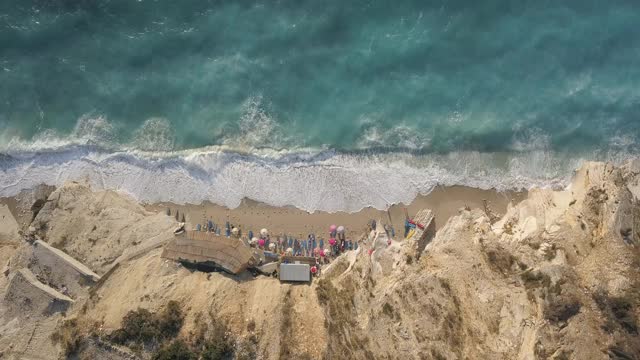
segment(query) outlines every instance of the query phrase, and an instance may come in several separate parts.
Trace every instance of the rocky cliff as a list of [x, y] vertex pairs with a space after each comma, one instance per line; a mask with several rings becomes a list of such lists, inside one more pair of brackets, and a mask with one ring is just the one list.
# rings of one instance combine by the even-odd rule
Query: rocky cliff
[[[562, 191], [533, 189], [526, 200], [511, 206], [502, 218], [482, 209], [462, 209], [433, 236], [423, 237], [419, 230], [406, 239], [388, 242], [382, 230], [363, 235], [359, 250], [348, 253], [335, 260], [311, 286], [282, 284], [274, 278], [200, 273], [160, 258], [159, 237], [171, 227], [170, 217], [146, 213], [133, 202], [114, 193], [94, 193], [80, 184], [71, 184], [53, 192], [33, 223], [38, 236], [82, 261], [103, 277], [98, 286], [75, 298], [71, 309], [64, 314], [28, 317], [5, 310], [11, 298], [1, 297], [0, 316], [6, 325], [0, 327], [0, 350], [10, 358], [25, 348], [18, 358], [38, 358], [31, 341], [49, 341], [46, 335], [30, 340], [15, 336], [29, 323], [41, 321], [50, 332], [53, 315], [61, 328], [65, 319], [73, 319], [83, 344], [73, 356], [149, 357], [148, 351], [136, 352], [97, 345], [121, 325], [129, 311], [142, 308], [158, 313], [171, 300], [179, 302], [185, 317], [177, 338], [192, 339], [203, 323], [224, 322], [237, 344], [250, 343], [252, 358], [394, 359], [637, 359], [640, 352], [638, 321], [640, 314], [640, 161], [618, 167], [602, 163], [588, 163], [578, 170], [570, 186]], [[28, 265], [15, 260], [8, 268], [7, 279]], [[63, 353], [60, 344], [54, 346], [53, 359]], [[140, 249], [130, 256], [123, 256], [132, 245]]]

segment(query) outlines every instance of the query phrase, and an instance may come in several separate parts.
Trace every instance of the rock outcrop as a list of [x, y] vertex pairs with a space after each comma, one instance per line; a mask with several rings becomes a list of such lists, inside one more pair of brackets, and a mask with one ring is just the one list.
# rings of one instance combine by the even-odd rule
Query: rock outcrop
[[69, 183], [57, 189], [49, 195], [48, 199], [32, 223], [38, 236], [51, 245], [64, 251], [98, 273], [106, 272], [123, 253], [139, 246], [144, 242], [153, 242], [159, 238], [169, 239], [175, 223], [172, 218], [163, 214], [150, 213], [132, 199], [112, 191], [102, 191], [94, 192], [86, 185], [78, 183]]
[[[579, 170], [571, 186], [566, 191], [532, 190], [527, 200], [510, 208], [505, 216], [494, 224], [485, 211], [463, 209], [443, 227], [426, 247], [419, 262], [410, 256], [400, 256], [395, 243], [385, 249], [377, 247], [373, 253], [361, 252], [348, 271], [330, 274], [318, 286], [319, 297], [324, 306], [333, 341], [328, 344], [328, 357], [337, 358], [342, 354], [354, 359], [382, 358], [495, 359], [596, 359], [608, 358], [632, 359], [640, 353], [638, 330], [640, 311], [639, 281], [640, 277], [640, 208], [638, 204], [638, 168], [630, 165], [618, 168], [608, 164], [589, 163]], [[391, 272], [374, 271], [381, 258], [396, 259]], [[403, 246], [404, 251], [411, 256], [414, 246]]]

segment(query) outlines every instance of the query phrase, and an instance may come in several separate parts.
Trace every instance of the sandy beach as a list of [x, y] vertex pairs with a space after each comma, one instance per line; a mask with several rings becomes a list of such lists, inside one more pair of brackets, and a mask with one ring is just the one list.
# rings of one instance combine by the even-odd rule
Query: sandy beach
[[215, 223], [224, 225], [227, 220], [234, 225], [239, 225], [243, 232], [251, 230], [256, 233], [264, 227], [276, 235], [285, 234], [305, 239], [308, 234], [325, 234], [330, 224], [342, 225], [346, 227], [348, 237], [355, 238], [361, 236], [369, 221], [373, 219], [389, 223], [389, 216], [397, 233], [402, 234], [404, 223], [404, 209], [406, 208], [410, 216], [422, 209], [428, 208], [434, 212], [436, 217], [436, 227], [441, 229], [450, 217], [466, 206], [473, 209], [483, 209], [485, 199], [490, 210], [500, 215], [504, 214], [510, 201], [515, 204], [526, 198], [526, 192], [500, 192], [493, 190], [484, 190], [461, 186], [437, 187], [427, 195], [419, 195], [410, 205], [398, 204], [390, 206], [388, 211], [366, 208], [354, 213], [336, 212], [337, 213], [317, 212], [310, 213], [293, 207], [276, 207], [246, 199], [238, 208], [231, 209], [207, 202], [197, 205], [178, 205], [169, 203], [147, 204], [146, 209], [160, 213], [170, 208], [174, 215], [176, 210], [185, 215], [188, 226], [195, 227], [198, 223], [203, 224], [210, 219]]

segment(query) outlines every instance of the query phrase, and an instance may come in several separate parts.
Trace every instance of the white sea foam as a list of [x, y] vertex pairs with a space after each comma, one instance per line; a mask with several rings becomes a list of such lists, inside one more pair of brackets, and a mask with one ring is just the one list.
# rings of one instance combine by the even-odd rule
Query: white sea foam
[[[197, 203], [207, 200], [230, 207], [237, 207], [243, 198], [249, 198], [276, 206], [292, 205], [308, 211], [355, 211], [368, 206], [382, 209], [393, 203], [410, 203], [418, 193], [428, 193], [437, 185], [464, 185], [485, 189], [494, 188], [501, 190], [537, 187], [564, 187], [572, 172], [583, 160], [579, 158], [570, 158], [544, 151], [535, 151], [523, 153], [494, 153], [460, 152], [441, 155], [415, 155], [404, 153], [362, 154], [348, 154], [331, 151], [292, 151], [254, 150], [251, 154], [238, 152], [218, 147], [176, 152], [107, 151], [91, 146], [76, 146], [53, 152], [29, 152], [15, 153], [10, 157], [0, 157], [0, 196], [13, 196], [21, 190], [40, 184], [60, 185], [67, 181], [88, 179], [95, 188], [118, 190], [129, 194], [141, 201], [151, 202], [168, 201], [179, 203]], [[623, 160], [625, 156], [618, 154], [617, 161]]]
[[390, 128], [384, 128], [370, 120], [366, 119], [360, 121], [363, 128], [362, 136], [356, 141], [358, 149], [380, 148], [384, 147], [389, 148], [398, 148], [410, 150], [419, 150], [427, 148], [431, 142], [431, 138], [426, 134], [418, 129], [409, 126], [403, 123], [398, 124]]
[[174, 132], [168, 120], [161, 118], [151, 118], [146, 120], [142, 126], [135, 132], [134, 139], [131, 145], [136, 149], [151, 151], [169, 151], [173, 150], [175, 142]]
[[[83, 116], [70, 135], [63, 136], [52, 131], [45, 131], [30, 140], [13, 139], [0, 149], [0, 196], [11, 196], [39, 184], [60, 185], [67, 181], [88, 179], [95, 188], [123, 191], [145, 202], [170, 201], [180, 203], [198, 203], [207, 200], [230, 207], [237, 207], [244, 197], [277, 206], [292, 205], [308, 211], [355, 211], [368, 206], [382, 209], [393, 203], [410, 203], [417, 194], [430, 192], [436, 185], [463, 185], [485, 189], [494, 188], [500, 190], [540, 187], [563, 187], [583, 159], [622, 162], [633, 153], [625, 146], [613, 146], [612, 150], [580, 156], [554, 153], [550, 150], [549, 137], [539, 130], [516, 130], [511, 153], [454, 152], [443, 154], [413, 154], [401, 151], [372, 153], [371, 148], [421, 150], [431, 140], [402, 124], [386, 131], [374, 123], [363, 122], [365, 130], [360, 144], [362, 151], [345, 152], [323, 149], [303, 149], [287, 150], [262, 147], [275, 142], [283, 133], [266, 109], [260, 97], [253, 97], [245, 103], [243, 119], [238, 123], [243, 137], [225, 140], [225, 145], [175, 151], [173, 133], [169, 121], [159, 118], [148, 119], [126, 144], [115, 143], [114, 128], [104, 116]], [[631, 141], [621, 137], [616, 143], [626, 144]]]

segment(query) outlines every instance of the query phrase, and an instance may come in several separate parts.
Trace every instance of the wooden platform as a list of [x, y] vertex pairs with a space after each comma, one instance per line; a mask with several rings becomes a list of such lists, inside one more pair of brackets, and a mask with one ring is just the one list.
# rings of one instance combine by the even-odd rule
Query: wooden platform
[[237, 274], [243, 271], [249, 266], [253, 265], [253, 255], [251, 249], [245, 245], [238, 239], [230, 237], [218, 236], [213, 233], [205, 232], [190, 231], [182, 234], [178, 235], [166, 245], [161, 256], [163, 258], [179, 261], [188, 262], [195, 264], [210, 263], [214, 263], [232, 274]]

